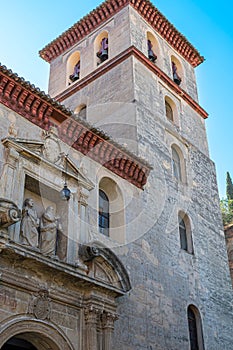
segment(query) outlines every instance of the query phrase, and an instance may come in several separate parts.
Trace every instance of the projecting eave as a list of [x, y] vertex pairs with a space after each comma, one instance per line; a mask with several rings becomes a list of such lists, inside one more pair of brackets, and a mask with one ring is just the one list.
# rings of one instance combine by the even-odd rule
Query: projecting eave
[[145, 160], [137, 156], [113, 140], [101, 130], [97, 129], [89, 124], [73, 115], [73, 112], [41, 91], [37, 88], [0, 64], [0, 103], [6, 106], [42, 129], [47, 131], [52, 127], [56, 127], [60, 139], [64, 142], [84, 155], [99, 163], [106, 168], [137, 187], [143, 189], [152, 168]]
[[80, 41], [86, 36], [95, 30], [106, 21], [126, 6], [132, 6], [147, 22], [158, 33], [182, 56], [194, 67], [195, 67], [202, 63], [204, 59], [191, 43], [181, 34], [151, 2], [147, 0], [107, 0], [76, 23], [70, 28], [42, 49], [39, 53], [40, 55], [45, 61], [50, 62]]

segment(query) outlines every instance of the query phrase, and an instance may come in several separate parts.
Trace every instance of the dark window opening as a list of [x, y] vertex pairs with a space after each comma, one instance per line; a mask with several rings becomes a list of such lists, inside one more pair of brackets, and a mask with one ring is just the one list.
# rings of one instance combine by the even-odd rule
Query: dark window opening
[[179, 217], [179, 225], [180, 241], [181, 249], [188, 251], [188, 246], [187, 237], [186, 226], [184, 220]]
[[101, 42], [101, 46], [99, 50], [96, 55], [100, 59], [100, 63], [101, 63], [108, 59], [108, 38], [104, 37], [106, 38], [103, 38]]
[[178, 85], [180, 85], [182, 80], [180, 76], [178, 75], [177, 68], [176, 64], [172, 61], [172, 68], [173, 78], [174, 82]]
[[152, 41], [148, 39], [147, 41], [148, 47], [148, 57], [150, 60], [151, 61], [154, 63], [156, 61], [157, 57], [157, 56], [154, 52], [152, 48], [153, 48], [153, 46], [151, 42]]
[[191, 350], [199, 350], [198, 340], [198, 336], [196, 320], [195, 314], [191, 308], [189, 306], [188, 311], [188, 318], [189, 332], [190, 342]]
[[100, 190], [99, 191], [99, 227], [100, 233], [105, 234], [103, 235], [109, 236], [109, 200], [107, 196], [104, 191]]
[[25, 340], [17, 338], [13, 337], [15, 338], [10, 339], [7, 343], [3, 345], [2, 350], [38, 350], [32, 344]]
[[74, 67], [74, 71], [73, 72], [69, 77], [72, 83], [73, 82], [74, 82], [79, 79], [80, 75], [80, 61], [78, 61]]

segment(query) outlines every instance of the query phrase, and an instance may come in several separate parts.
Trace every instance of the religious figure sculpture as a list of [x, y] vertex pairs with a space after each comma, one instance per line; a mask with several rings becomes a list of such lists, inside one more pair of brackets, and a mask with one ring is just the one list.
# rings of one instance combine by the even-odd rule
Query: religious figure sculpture
[[51, 256], [56, 256], [56, 247], [58, 230], [61, 230], [61, 225], [59, 221], [59, 218], [55, 216], [54, 209], [52, 206], [48, 206], [50, 207], [47, 207], [44, 213], [41, 218], [40, 227], [40, 247], [41, 251], [44, 255]]
[[34, 207], [34, 203], [32, 199], [30, 198], [26, 198], [28, 199], [25, 199], [23, 208], [22, 213], [22, 218], [20, 230], [20, 234], [21, 244], [36, 248], [38, 247], [38, 233], [39, 221], [37, 213]]

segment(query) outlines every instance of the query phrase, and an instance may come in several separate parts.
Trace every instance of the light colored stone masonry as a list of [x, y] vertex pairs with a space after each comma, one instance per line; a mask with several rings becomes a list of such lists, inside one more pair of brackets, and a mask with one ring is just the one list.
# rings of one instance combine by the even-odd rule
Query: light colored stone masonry
[[[77, 242], [95, 242], [109, 246], [122, 261], [129, 275], [132, 287], [130, 292], [118, 299], [118, 308], [119, 320], [115, 322], [115, 328], [112, 346], [112, 350], [186, 350], [190, 349], [187, 314], [187, 308], [191, 303], [199, 309], [202, 321], [205, 350], [231, 350], [233, 317], [232, 308], [232, 289], [220, 212], [215, 167], [209, 156], [204, 121], [196, 112], [139, 62], [134, 58], [130, 58], [64, 101], [66, 106], [74, 109], [81, 103], [87, 104], [87, 120], [98, 125], [148, 161], [153, 167], [143, 192], [114, 175], [99, 165], [75, 151], [70, 150], [70, 156], [77, 166], [81, 167], [86, 176], [93, 184], [93, 188], [86, 192], [86, 214], [78, 221], [69, 221], [68, 229], [74, 233], [69, 242], [70, 265], [77, 257], [74, 247]], [[74, 293], [79, 301], [78, 289], [60, 275], [58, 280], [49, 273], [29, 269], [35, 283], [43, 283], [47, 278], [54, 299], [52, 305], [52, 320], [56, 326], [62, 329], [75, 349], [83, 349], [81, 339], [87, 330], [83, 324], [85, 315], [79, 309], [78, 300], [75, 308]], [[104, 177], [114, 180], [120, 190], [125, 217], [125, 224], [122, 228], [121, 223], [110, 232], [110, 238], [98, 233], [98, 192], [100, 180]], [[110, 38], [124, 49], [133, 44], [146, 54], [146, 35], [147, 25], [133, 9], [124, 8], [108, 24]], [[18, 131], [18, 137], [39, 140], [41, 130], [4, 107], [0, 109], [1, 125], [1, 137], [5, 137], [12, 118]], [[1, 299], [5, 303], [1, 317], [5, 319], [25, 311], [30, 296], [23, 290], [10, 289], [5, 286], [1, 293]], [[178, 211], [186, 212], [190, 220], [194, 250], [193, 255], [181, 249], [178, 225]], [[65, 89], [65, 59], [60, 57], [51, 63], [50, 92], [53, 96]], [[172, 172], [171, 147], [175, 143], [183, 154], [182, 163], [184, 176], [182, 184], [175, 179]], [[196, 84], [193, 68], [179, 56], [185, 71], [185, 90], [197, 101]], [[94, 33], [81, 44], [86, 54], [86, 74], [95, 68], [92, 64], [93, 47], [87, 45], [98, 33]], [[176, 55], [164, 41], [158, 37], [162, 55], [161, 67], [169, 76], [169, 52]], [[171, 123], [166, 119], [164, 101], [165, 96], [169, 96], [174, 102], [177, 108], [175, 122]], [[17, 182], [18, 190], [22, 198], [17, 200], [18, 192], [13, 192], [15, 201], [22, 208], [23, 182]], [[73, 299], [65, 305], [55, 297], [56, 293]], [[6, 161], [5, 150], [1, 144], [0, 151], [2, 164]], [[107, 297], [102, 296], [104, 305], [112, 304]], [[8, 261], [4, 267], [6, 271], [11, 269]], [[71, 181], [73, 192], [77, 192], [75, 185]], [[27, 270], [28, 266], [22, 266], [23, 274]], [[31, 170], [35, 173], [36, 165], [32, 165]], [[114, 56], [121, 49], [117, 47]], [[90, 317], [88, 321], [96, 321]], [[22, 268], [17, 265], [18, 271]]]
[[175, 52], [173, 48], [168, 45], [165, 40], [161, 38], [155, 30], [143, 20], [139, 14], [130, 6], [125, 8], [115, 15], [105, 23], [62, 55], [52, 61], [50, 67], [49, 94], [53, 97], [57, 95], [66, 89], [68, 84], [66, 69], [67, 71], [67, 61], [70, 55], [76, 51], [80, 51], [80, 58], [81, 66], [80, 79], [88, 75], [96, 69], [96, 54], [94, 44], [96, 38], [102, 31], [107, 31], [109, 38], [109, 59], [116, 57], [117, 55], [133, 45], [147, 56], [147, 33], [152, 33], [158, 42], [157, 54], [158, 58], [156, 64], [160, 68], [170, 77], [172, 77], [171, 64], [171, 56], [175, 57], [180, 61], [182, 68], [183, 81], [181, 87], [196, 101], [198, 101], [195, 74], [194, 69], [185, 59]]
[[[127, 244], [115, 249], [128, 269], [132, 284], [132, 291], [119, 301], [120, 320], [116, 322], [115, 338], [113, 344], [113, 350], [178, 350], [189, 349], [189, 339], [187, 317], [187, 308], [190, 303], [198, 307], [202, 318], [205, 349], [216, 350], [230, 350], [232, 346], [231, 325], [233, 321], [232, 306], [232, 291], [221, 219], [214, 164], [209, 158], [204, 120], [191, 107], [172, 91], [136, 59], [128, 59], [63, 102], [72, 110], [82, 103], [87, 104], [87, 120], [99, 126], [115, 137], [119, 141], [126, 144], [152, 164], [153, 168], [144, 192], [140, 194], [126, 206], [126, 221], [131, 223], [126, 229]], [[171, 78], [170, 58], [172, 54], [179, 59], [183, 67], [184, 77], [181, 87], [193, 98], [197, 101], [197, 93], [194, 69], [182, 58], [142, 20], [135, 10], [130, 8], [129, 12], [125, 9], [114, 17], [114, 21], [120, 18], [125, 25], [124, 35], [130, 29], [130, 43], [125, 39], [118, 40], [118, 51], [123, 50], [127, 44], [134, 45], [146, 55], [146, 31], [152, 31], [159, 43], [160, 50], [157, 64]], [[181, 250], [180, 246], [177, 216], [180, 210], [186, 213], [190, 219], [194, 249], [194, 256]], [[172, 174], [171, 147], [174, 143], [179, 147], [184, 157], [185, 179], [183, 184], [177, 183]], [[166, 119], [164, 102], [165, 96], [171, 97], [176, 106], [176, 114], [174, 124]], [[113, 26], [109, 31], [110, 43], [114, 41]], [[117, 28], [118, 35], [121, 39], [121, 29]], [[52, 65], [51, 76], [55, 72]]]

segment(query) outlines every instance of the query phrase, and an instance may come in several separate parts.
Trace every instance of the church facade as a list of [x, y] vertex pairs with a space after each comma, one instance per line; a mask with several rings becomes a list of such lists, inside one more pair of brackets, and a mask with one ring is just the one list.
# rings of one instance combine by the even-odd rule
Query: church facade
[[48, 95], [5, 67], [0, 65], [0, 175], [0, 348], [4, 350], [26, 349], [37, 350], [209, 350], [232, 350], [232, 288], [218, 196], [215, 167], [209, 156], [205, 125], [208, 114], [199, 104], [194, 68], [205, 60], [189, 41], [165, 18], [151, 2], [144, 0], [107, 0], [40, 51], [40, 56], [50, 64], [50, 71]]

